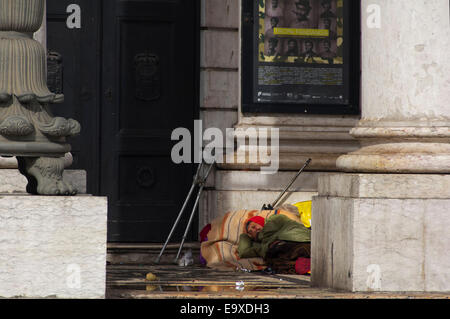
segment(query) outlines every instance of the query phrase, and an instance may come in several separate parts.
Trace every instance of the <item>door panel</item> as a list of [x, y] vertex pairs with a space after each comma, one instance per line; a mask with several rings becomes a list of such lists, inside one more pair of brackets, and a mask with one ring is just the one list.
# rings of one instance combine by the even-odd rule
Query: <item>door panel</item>
[[99, 195], [99, 116], [100, 106], [99, 102], [100, 42], [99, 32], [100, 28], [100, 1], [84, 0], [77, 1], [81, 7], [82, 29], [69, 29], [66, 25], [67, 15], [66, 8], [74, 1], [68, 0], [47, 0], [47, 48], [50, 55], [48, 59], [48, 82], [50, 90], [56, 93], [63, 93], [65, 97], [64, 103], [52, 105], [52, 112], [57, 116], [75, 119], [80, 122], [82, 128], [80, 136], [68, 140], [72, 147], [73, 164], [69, 169], [82, 169], [87, 171], [87, 190], [89, 194]]
[[[103, 5], [103, 70], [102, 89], [103, 97], [102, 110], [101, 193], [108, 195], [108, 240], [112, 242], [163, 242], [166, 238], [191, 185], [193, 170], [191, 165], [174, 165], [169, 155], [172, 147], [171, 132], [178, 127], [185, 127], [193, 131], [193, 120], [198, 117], [197, 86], [198, 2], [190, 0], [168, 1], [134, 1], [104, 0]], [[173, 240], [180, 240], [188, 216], [187, 212]], [[196, 239], [197, 230], [194, 226], [191, 239]]]

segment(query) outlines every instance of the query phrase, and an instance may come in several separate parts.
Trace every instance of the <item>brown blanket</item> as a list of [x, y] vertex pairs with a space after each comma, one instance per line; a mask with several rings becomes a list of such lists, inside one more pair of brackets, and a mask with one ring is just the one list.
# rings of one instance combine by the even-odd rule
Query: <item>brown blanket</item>
[[229, 212], [222, 216], [215, 219], [211, 222], [211, 229], [208, 234], [208, 241], [201, 243], [201, 253], [203, 257], [207, 262], [208, 267], [221, 270], [238, 270], [242, 269], [247, 270], [261, 270], [267, 267], [262, 258], [246, 258], [242, 259], [238, 256], [237, 251], [238, 243], [240, 235], [245, 232], [245, 225], [247, 220], [254, 216], [260, 216], [267, 218], [276, 213], [285, 215], [296, 221], [301, 222], [299, 214], [280, 209], [271, 211], [247, 210], [241, 210]]

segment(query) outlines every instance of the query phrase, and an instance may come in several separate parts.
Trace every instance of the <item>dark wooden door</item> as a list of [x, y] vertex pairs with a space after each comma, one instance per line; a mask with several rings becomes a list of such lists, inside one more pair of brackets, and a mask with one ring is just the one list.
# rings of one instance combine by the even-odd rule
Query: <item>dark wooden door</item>
[[69, 169], [81, 169], [87, 171], [87, 190], [89, 194], [99, 195], [99, 146], [100, 82], [100, 68], [99, 64], [100, 60], [101, 44], [100, 40], [101, 6], [100, 1], [86, 0], [77, 1], [81, 9], [81, 28], [68, 28], [66, 22], [69, 15], [66, 11], [68, 6], [74, 2], [70, 0], [47, 0], [47, 48], [49, 53], [48, 64], [48, 82], [50, 90], [56, 93], [63, 93], [66, 101], [62, 104], [52, 105], [52, 110], [55, 115], [75, 119], [80, 122], [82, 129], [80, 137], [68, 139], [72, 147], [73, 164]]
[[[193, 169], [192, 165], [175, 165], [171, 159], [171, 149], [175, 142], [171, 142], [171, 133], [175, 128], [184, 127], [193, 132], [194, 119], [198, 117], [197, 97], [198, 85], [198, 1], [188, 0], [103, 0], [102, 102], [101, 115], [101, 193], [108, 196], [108, 241], [113, 242], [164, 242], [192, 183]], [[172, 240], [179, 240], [185, 228], [181, 225]], [[196, 226], [190, 238], [196, 239]], [[187, 213], [183, 225], [187, 219]]]

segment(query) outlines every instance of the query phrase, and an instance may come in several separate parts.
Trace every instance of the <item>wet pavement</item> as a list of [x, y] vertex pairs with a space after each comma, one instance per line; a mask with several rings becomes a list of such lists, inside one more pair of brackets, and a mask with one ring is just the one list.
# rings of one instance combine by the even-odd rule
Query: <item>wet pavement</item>
[[211, 299], [215, 298], [232, 299], [292, 299], [450, 299], [450, 294], [440, 293], [352, 293], [327, 289], [311, 288], [309, 276], [289, 275], [271, 275], [264, 272], [229, 271], [220, 271], [197, 265], [183, 267], [173, 264], [150, 264], [146, 265], [128, 264], [109, 264], [107, 268], [107, 281], [106, 298], [111, 299], [202, 299], [206, 298]]

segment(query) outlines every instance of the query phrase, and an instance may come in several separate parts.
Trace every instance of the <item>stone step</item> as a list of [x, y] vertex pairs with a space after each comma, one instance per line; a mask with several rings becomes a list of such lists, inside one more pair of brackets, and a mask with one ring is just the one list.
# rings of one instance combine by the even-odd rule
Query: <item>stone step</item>
[[[110, 264], [154, 264], [156, 259], [159, 255], [164, 244], [162, 243], [107, 243], [107, 262]], [[180, 247], [180, 243], [169, 243], [166, 247], [160, 261], [161, 264], [169, 264], [173, 263]], [[185, 242], [181, 253], [180, 258], [189, 250], [191, 250], [194, 261], [195, 264], [199, 264], [200, 248], [200, 242]]]

